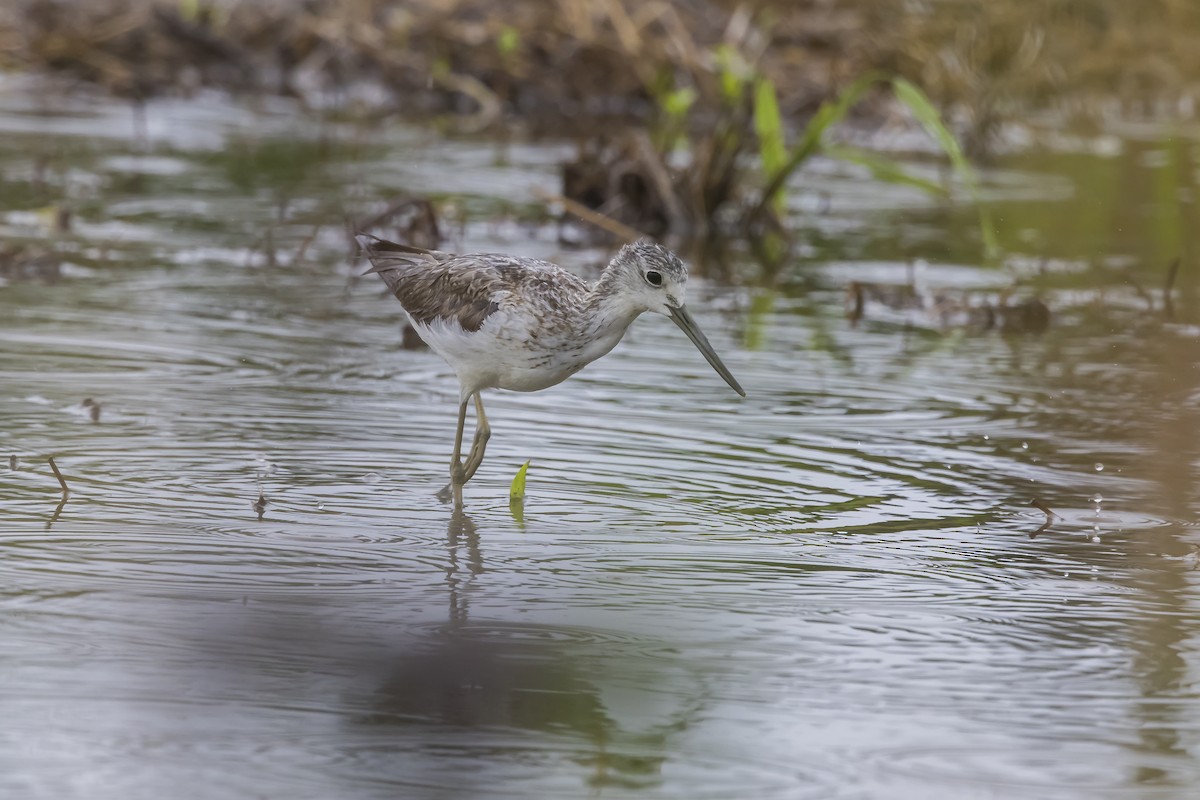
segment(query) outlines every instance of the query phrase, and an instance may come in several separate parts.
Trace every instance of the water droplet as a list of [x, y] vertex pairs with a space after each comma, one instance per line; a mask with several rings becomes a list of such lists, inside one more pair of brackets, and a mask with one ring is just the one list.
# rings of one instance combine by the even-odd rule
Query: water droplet
[[1103, 463], [1098, 462], [1094, 464], [1094, 469], [1096, 472], [1100, 472], [1104, 470], [1104, 466]]
[[1091, 542], [1096, 543], [1100, 543], [1101, 541], [1101, 537], [1097, 535], [1095, 535], [1091, 537]]
[[988, 434], [984, 434], [982, 438], [986, 441], [990, 439], [990, 437]]
[[378, 473], [370, 472], [363, 475], [362, 478], [363, 482], [370, 484], [375, 484], [380, 482], [382, 478]]
[[1091, 499], [1095, 503], [1099, 504], [1103, 502], [1103, 496], [1099, 493], [1095, 493]]
[[326, 505], [322, 502], [318, 502], [317, 505], [317, 509], [320, 510], [324, 510]]
[[1021, 449], [1023, 450], [1027, 450], [1029, 449], [1029, 445], [1027, 441], [1023, 441], [1021, 444]]

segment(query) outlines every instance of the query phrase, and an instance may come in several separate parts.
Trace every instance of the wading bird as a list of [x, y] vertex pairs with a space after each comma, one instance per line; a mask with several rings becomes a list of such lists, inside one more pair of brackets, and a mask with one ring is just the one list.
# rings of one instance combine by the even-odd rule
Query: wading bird
[[[481, 465], [490, 431], [480, 394], [486, 388], [534, 392], [560, 383], [614, 348], [633, 321], [645, 311], [666, 315], [679, 326], [728, 385], [744, 397], [745, 392], [719, 358], [683, 303], [688, 270], [674, 253], [655, 243], [641, 241], [623, 246], [593, 285], [547, 261], [497, 254], [452, 254], [395, 243], [361, 233], [357, 239], [373, 266], [366, 274], [378, 273], [401, 304], [416, 334], [455, 369], [461, 388], [454, 452], [450, 467], [451, 482], [442, 493], [452, 494], [456, 505], [462, 505], [462, 488]], [[461, 455], [467, 409], [473, 398], [476, 410], [476, 430], [464, 465]]]

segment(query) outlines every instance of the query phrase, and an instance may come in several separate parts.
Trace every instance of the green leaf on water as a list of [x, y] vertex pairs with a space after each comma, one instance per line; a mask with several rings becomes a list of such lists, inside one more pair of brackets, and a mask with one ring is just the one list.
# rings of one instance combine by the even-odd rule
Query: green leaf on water
[[526, 479], [527, 471], [531, 462], [527, 460], [518, 470], [511, 484], [510, 491], [510, 501], [516, 501], [524, 500], [525, 495]]

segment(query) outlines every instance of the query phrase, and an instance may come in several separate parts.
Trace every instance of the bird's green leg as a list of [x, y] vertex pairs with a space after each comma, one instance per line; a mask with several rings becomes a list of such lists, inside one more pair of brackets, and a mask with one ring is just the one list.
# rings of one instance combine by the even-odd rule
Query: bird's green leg
[[474, 396], [476, 409], [476, 428], [471, 450], [468, 456], [465, 471], [464, 483], [472, 478], [482, 462], [488, 441], [491, 433], [482, 402], [481, 394], [477, 392]]
[[456, 506], [462, 506], [462, 488], [467, 479], [466, 473], [461, 457], [462, 442], [465, 424], [466, 414], [469, 398], [464, 398], [459, 407], [458, 421], [453, 458], [450, 467], [451, 483], [447, 488], [452, 491]]

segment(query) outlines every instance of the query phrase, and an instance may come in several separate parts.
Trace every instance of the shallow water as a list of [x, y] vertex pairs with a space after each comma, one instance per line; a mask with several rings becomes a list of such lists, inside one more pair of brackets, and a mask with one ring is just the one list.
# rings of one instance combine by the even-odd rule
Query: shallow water
[[[801, 255], [772, 276], [738, 263], [739, 288], [697, 278], [690, 305], [749, 397], [737, 398], [666, 319], [641, 319], [616, 351], [562, 386], [532, 395], [493, 393], [486, 399], [494, 436], [461, 514], [434, 499], [446, 476], [458, 386], [436, 355], [400, 348], [399, 307], [372, 281], [357, 281], [340, 221], [409, 192], [455, 198], [452, 246], [551, 257], [590, 275], [606, 253], [558, 246], [554, 227], [523, 220], [532, 187], [556, 189], [556, 164], [571, 148], [454, 141], [428, 131], [315, 123], [284, 104], [254, 107], [217, 98], [153, 104], [140, 116], [118, 102], [61, 97], [21, 83], [0, 85], [0, 234], [7, 242], [52, 238], [65, 259], [61, 275], [11, 277], [0, 288], [0, 598], [0, 789], [9, 798], [409, 797], [1186, 798], [1200, 781], [1200, 698], [1197, 693], [1197, 336], [1193, 266], [1179, 272], [1175, 322], [1147, 309], [1130, 276], [1152, 292], [1173, 252], [1190, 252], [1189, 225], [1164, 226], [1159, 194], [1177, 141], [1126, 130], [1115, 154], [1057, 151], [1006, 158], [988, 176], [1012, 270], [981, 269], [972, 214], [819, 162], [796, 189]], [[856, 325], [844, 318], [844, 288], [851, 279], [905, 284], [911, 257], [928, 287], [1004, 289], [1025, 261], [1054, 318], [1044, 335], [983, 333], [902, 310], [872, 307]], [[509, 509], [508, 482], [522, 461], [532, 459], [525, 508]], [[71, 233], [52, 236], [45, 207], [66, 198], [76, 213]], [[45, 460], [54, 455], [72, 490], [66, 504]], [[1033, 497], [1059, 514], [1047, 528]]]

